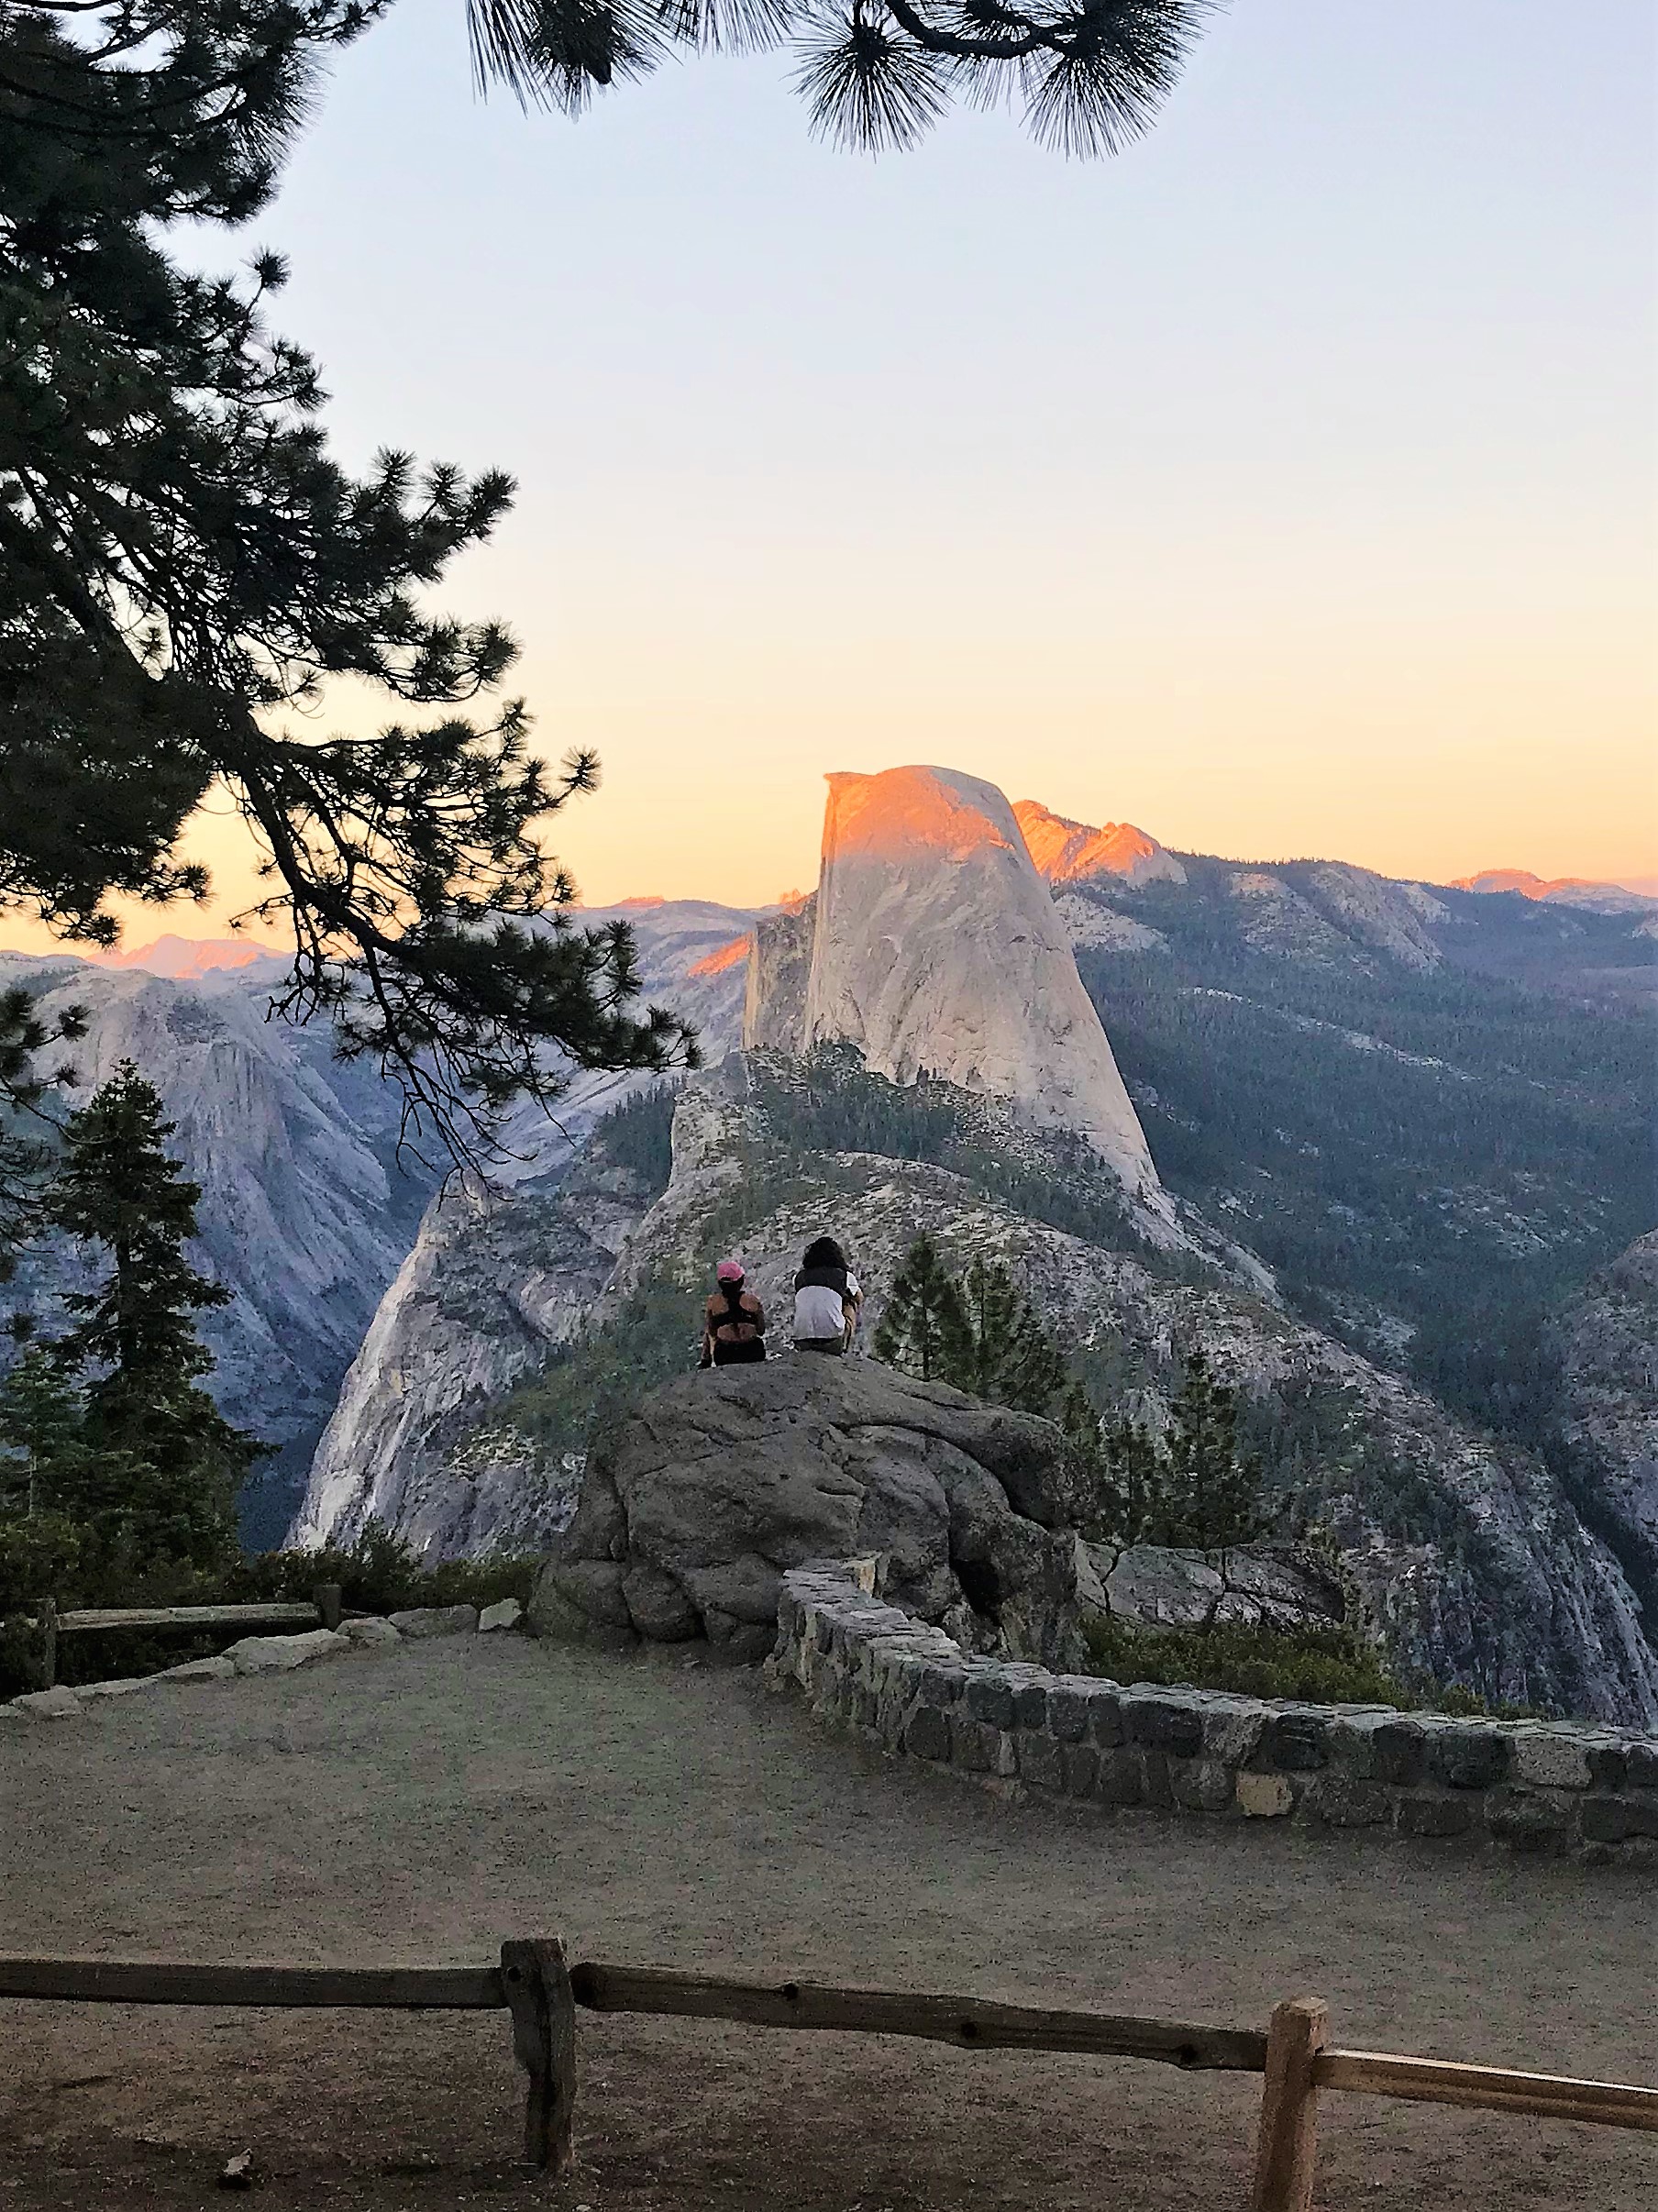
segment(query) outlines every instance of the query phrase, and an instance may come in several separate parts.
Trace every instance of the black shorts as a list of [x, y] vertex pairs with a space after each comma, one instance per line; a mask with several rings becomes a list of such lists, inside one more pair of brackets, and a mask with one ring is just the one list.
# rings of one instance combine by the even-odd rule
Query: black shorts
[[829, 1339], [796, 1339], [794, 1347], [797, 1352], [804, 1351], [836, 1356], [845, 1356], [847, 1346], [842, 1338]]
[[767, 1354], [763, 1340], [757, 1338], [730, 1343], [715, 1342], [713, 1348], [713, 1364], [716, 1366], [733, 1364], [747, 1364], [765, 1360]]

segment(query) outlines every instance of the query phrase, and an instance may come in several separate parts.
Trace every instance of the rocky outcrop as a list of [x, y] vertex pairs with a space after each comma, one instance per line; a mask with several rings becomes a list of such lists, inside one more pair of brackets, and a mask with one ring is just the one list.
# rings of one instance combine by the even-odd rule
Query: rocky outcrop
[[1184, 885], [1188, 872], [1177, 859], [1146, 833], [1129, 824], [1108, 824], [1097, 829], [1055, 813], [1035, 801], [1016, 802], [1012, 809], [1037, 871], [1055, 887], [1107, 879], [1135, 886], [1160, 879]]
[[[492, 1421], [493, 1409], [519, 1380], [540, 1370], [551, 1350], [594, 1323], [602, 1292], [656, 1193], [636, 1176], [590, 1152], [591, 1134], [607, 1114], [657, 1080], [649, 1076], [585, 1073], [573, 1078], [553, 1118], [528, 1103], [509, 1117], [490, 1189], [461, 1178], [435, 1199], [361, 1341], [316, 1448], [290, 1536], [294, 1543], [349, 1543], [373, 1519], [435, 1557], [542, 1546], [566, 1524], [574, 1507], [580, 1465], [545, 1458], [518, 1430]], [[636, 934], [646, 999], [666, 999], [698, 1026], [705, 1051], [717, 1055], [736, 1041], [746, 966], [716, 957], [750, 917], [708, 901], [632, 903], [577, 912], [584, 927], [625, 920]]]
[[1637, 1240], [1564, 1308], [1553, 1324], [1553, 1345], [1560, 1366], [1558, 1421], [1578, 1496], [1592, 1518], [1612, 1536], [1644, 1602], [1648, 1620], [1658, 1630], [1658, 1233], [1657, 1230]]
[[802, 1245], [832, 1222], [868, 1288], [863, 1341], [878, 1327], [884, 1297], [914, 1235], [924, 1230], [956, 1269], [978, 1255], [1005, 1264], [1075, 1359], [1107, 1356], [1116, 1370], [1153, 1371], [1178, 1344], [1201, 1344], [1214, 1373], [1255, 1402], [1331, 1397], [1364, 1441], [1364, 1450], [1332, 1452], [1298, 1503], [1329, 1532], [1393, 1663], [1409, 1674], [1466, 1683], [1491, 1699], [1644, 1726], [1658, 1719], [1658, 1666], [1634, 1594], [1609, 1549], [1587, 1530], [1558, 1481], [1541, 1462], [1459, 1421], [1423, 1391], [1285, 1312], [1216, 1267], [1210, 1281], [1193, 1280], [1190, 1258], [1165, 1264], [1124, 1230], [1122, 1249], [1107, 1249], [997, 1202], [967, 1178], [918, 1160], [821, 1155], [785, 1176], [771, 1167], [765, 1146], [767, 1075], [760, 1060], [734, 1057], [724, 1068], [694, 1076], [680, 1095], [674, 1179], [631, 1241], [607, 1296], [623, 1297], [646, 1279], [682, 1281], [689, 1300], [706, 1271], [713, 1222], [722, 1248], [740, 1251], [768, 1307], [781, 1306]]
[[521, 1432], [492, 1423], [490, 1414], [517, 1381], [540, 1371], [550, 1349], [585, 1327], [626, 1241], [644, 1217], [649, 1197], [628, 1174], [591, 1155], [554, 1188], [495, 1194], [463, 1178], [441, 1194], [373, 1320], [317, 1448], [306, 1492], [289, 1538], [293, 1545], [349, 1544], [376, 1521], [421, 1552], [440, 1557], [544, 1547], [574, 1510], [579, 1467], [544, 1460]]
[[803, 1048], [806, 997], [812, 959], [817, 901], [814, 893], [791, 908], [758, 918], [753, 936], [746, 976], [742, 1042], [745, 1049], [764, 1049], [797, 1056]]
[[626, 1642], [705, 1638], [734, 1656], [760, 1658], [772, 1647], [784, 1572], [806, 1561], [867, 1554], [883, 1557], [887, 1597], [920, 1619], [948, 1623], [979, 1647], [1061, 1665], [1076, 1655], [1074, 1541], [1067, 1532], [1061, 1435], [1051, 1424], [901, 1377], [870, 1362], [801, 1355], [688, 1376], [658, 1389], [590, 1460], [576, 1517], [540, 1577], [529, 1612], [536, 1631]]
[[1348, 1590], [1341, 1572], [1310, 1547], [1290, 1543], [1258, 1543], [1210, 1552], [1142, 1544], [1124, 1547], [1086, 1544], [1087, 1571], [1079, 1571], [1079, 1592], [1085, 1619], [1091, 1613], [1143, 1631], [1208, 1631], [1216, 1628], [1260, 1628], [1286, 1633], [1324, 1632], [1342, 1629], [1348, 1617]]
[[1159, 1190], [1151, 1156], [1097, 1012], [1077, 972], [1071, 947], [1006, 800], [992, 785], [937, 768], [905, 768], [873, 776], [832, 775], [803, 1034], [805, 1046], [843, 1040], [857, 1045], [870, 1067], [903, 1085], [923, 1073], [1009, 1100], [1033, 1126], [1068, 1130], [1089, 1141], [1131, 1189], [1148, 1198]]

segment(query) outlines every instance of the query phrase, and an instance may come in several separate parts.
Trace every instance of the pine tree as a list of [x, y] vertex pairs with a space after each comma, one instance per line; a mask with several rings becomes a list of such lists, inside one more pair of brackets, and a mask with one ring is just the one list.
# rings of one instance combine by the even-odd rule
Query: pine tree
[[814, 129], [855, 148], [873, 150], [915, 144], [959, 94], [986, 105], [1008, 96], [1022, 106], [1026, 127], [1039, 141], [1077, 156], [1113, 152], [1141, 134], [1174, 83], [1213, 0], [995, 0], [995, 6], [951, 0], [681, 0], [672, 9], [636, 0], [470, 0], [469, 14], [478, 72], [508, 84], [522, 100], [548, 100], [578, 115], [600, 90], [647, 73], [677, 50], [764, 50], [789, 41], [799, 57], [793, 83], [809, 102]]
[[1258, 1456], [1240, 1454], [1238, 1442], [1240, 1408], [1237, 1391], [1215, 1380], [1200, 1350], [1187, 1355], [1183, 1388], [1173, 1405], [1166, 1445], [1170, 1488], [1170, 1520], [1175, 1531], [1161, 1540], [1210, 1549], [1246, 1543], [1261, 1533], [1265, 1523], [1261, 1506], [1262, 1464]]
[[83, 1458], [82, 1403], [62, 1362], [44, 1347], [29, 1344], [0, 1380], [0, 1511], [30, 1519], [41, 1511], [61, 1510], [65, 1496], [80, 1488]]
[[932, 1240], [923, 1233], [914, 1240], [895, 1279], [874, 1339], [874, 1356], [923, 1381], [956, 1381], [967, 1369], [971, 1355], [971, 1337], [958, 1286], [945, 1266]]
[[946, 1377], [987, 1401], [1046, 1415], [1064, 1394], [1067, 1379], [1066, 1362], [1047, 1335], [1030, 1300], [1019, 1290], [1006, 1266], [976, 1256], [958, 1285], [968, 1335], [963, 1369]]
[[1093, 1540], [1124, 1545], [1173, 1543], [1170, 1472], [1167, 1458], [1154, 1433], [1130, 1419], [1103, 1420], [1079, 1385], [1073, 1385], [1065, 1400], [1060, 1421], [1072, 1448], [1075, 1485], [1086, 1533]]
[[197, 1314], [227, 1303], [229, 1293], [192, 1268], [183, 1247], [195, 1233], [199, 1187], [186, 1180], [163, 1146], [174, 1126], [164, 1119], [160, 1096], [129, 1061], [65, 1125], [63, 1159], [49, 1207], [54, 1226], [108, 1251], [113, 1269], [97, 1289], [71, 1294], [65, 1302], [79, 1320], [56, 1348], [63, 1361], [91, 1367], [83, 1435], [91, 1447], [79, 1496], [68, 1502], [115, 1537], [135, 1565], [160, 1557], [208, 1565], [234, 1551], [234, 1497], [260, 1447], [224, 1420], [198, 1381], [213, 1365], [194, 1329]]
[[[466, 1157], [514, 1095], [554, 1099], [571, 1067], [658, 1067], [692, 1056], [690, 1032], [662, 1010], [636, 1011], [641, 974], [628, 931], [572, 927], [573, 886], [539, 842], [539, 824], [597, 780], [591, 755], [573, 753], [556, 774], [530, 751], [523, 702], [499, 695], [517, 647], [498, 622], [462, 623], [430, 609], [430, 592], [456, 556], [488, 538], [512, 501], [511, 479], [384, 452], [354, 478], [327, 451], [317, 365], [268, 325], [283, 264], [263, 254], [244, 277], [204, 278], [169, 257], [180, 227], [239, 226], [265, 206], [323, 62], [381, 10], [381, 0], [0, 0], [0, 904], [36, 913], [72, 941], [113, 942], [112, 895], [160, 901], [206, 895], [206, 873], [180, 849], [186, 824], [216, 789], [228, 797], [260, 847], [270, 895], [257, 912], [291, 933], [294, 965], [277, 1003], [290, 1016], [326, 1012], [347, 1053], [374, 1060], [403, 1084], [414, 1126]], [[339, 679], [359, 680], [397, 716], [375, 736], [318, 739], [281, 710], [313, 707]]]
[[1061, 1417], [1077, 1458], [1078, 1488], [1092, 1503], [1085, 1510], [1090, 1533], [1104, 1541], [1214, 1550], [1250, 1542], [1268, 1525], [1261, 1505], [1263, 1469], [1259, 1456], [1239, 1454], [1237, 1437], [1240, 1411], [1236, 1391], [1215, 1381], [1201, 1352], [1193, 1352], [1185, 1360], [1185, 1378], [1165, 1436], [1128, 1417], [1103, 1421], [1080, 1388], [1072, 1388]]

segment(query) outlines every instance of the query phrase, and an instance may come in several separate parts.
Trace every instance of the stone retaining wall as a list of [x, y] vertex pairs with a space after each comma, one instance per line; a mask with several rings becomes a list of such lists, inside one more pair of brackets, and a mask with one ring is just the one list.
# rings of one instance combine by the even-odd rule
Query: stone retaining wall
[[786, 1575], [772, 1674], [800, 1686], [813, 1709], [896, 1753], [972, 1775], [1099, 1805], [1162, 1807], [1216, 1818], [1285, 1818], [1338, 1827], [1385, 1828], [1408, 1836], [1492, 1839], [1521, 1849], [1658, 1864], [1658, 1740], [1567, 1723], [1465, 1720], [1382, 1707], [1313, 1706], [1184, 1688], [1133, 1687], [966, 1654], [948, 1635], [872, 1597], [849, 1568], [813, 1566]]

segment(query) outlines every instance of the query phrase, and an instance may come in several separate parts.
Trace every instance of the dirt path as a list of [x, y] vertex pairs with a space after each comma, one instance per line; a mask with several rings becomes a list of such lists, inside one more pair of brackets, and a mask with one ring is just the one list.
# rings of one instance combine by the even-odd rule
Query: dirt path
[[[1658, 1937], [1652, 1885], [1638, 1877], [1337, 1836], [1011, 1807], [840, 1742], [754, 1680], [664, 1660], [620, 1661], [501, 1638], [428, 1644], [291, 1677], [145, 1693], [76, 1721], [0, 1737], [0, 1951], [342, 1963], [481, 1963], [506, 1935], [560, 1930], [574, 1954], [1062, 2001], [1246, 2024], [1303, 1989], [1326, 1996], [1342, 2041], [1658, 2082]], [[537, 2197], [594, 2212], [1085, 2212], [1243, 2207], [1258, 2084], [1134, 2064], [938, 2050], [890, 2041], [582, 2017], [579, 2173], [549, 2193], [514, 2166], [520, 2109], [504, 2017], [227, 2013], [0, 2003], [0, 2208], [218, 2206], [222, 2161], [251, 2146], [266, 2175], [255, 2202], [267, 2207], [442, 2207]], [[1321, 2205], [1395, 2212], [1544, 2206], [1633, 2212], [1658, 2200], [1658, 2139], [1328, 2097]]]

